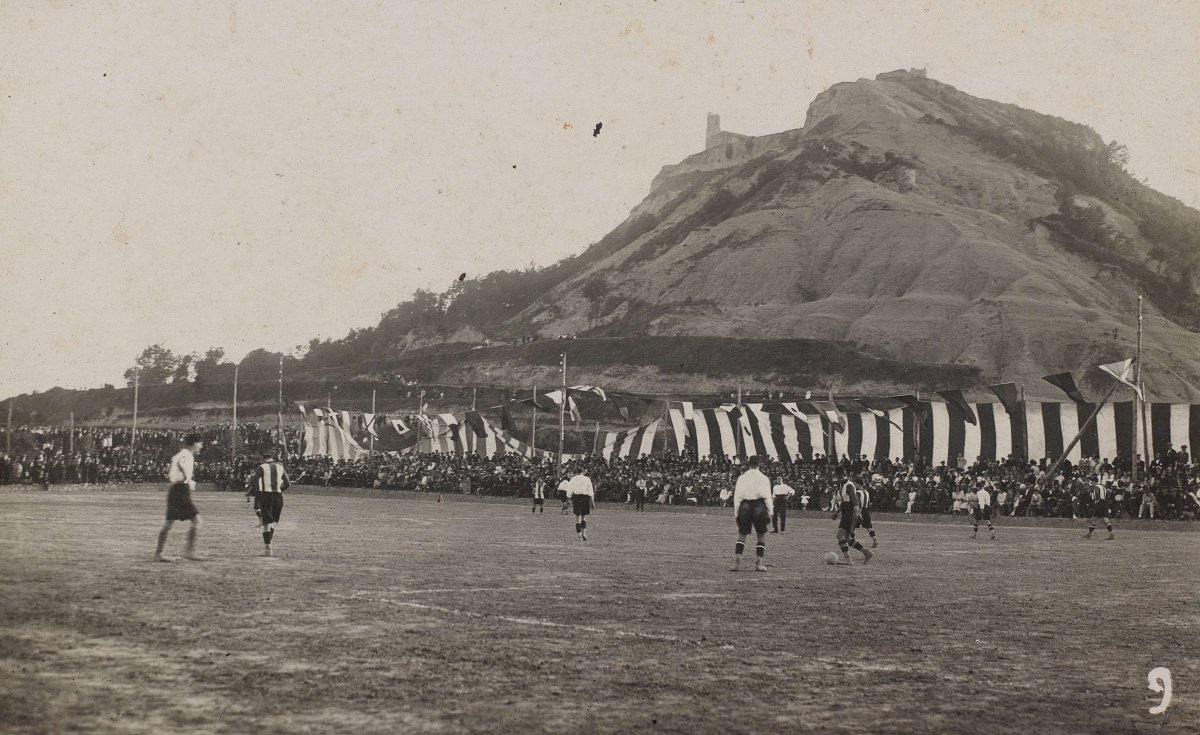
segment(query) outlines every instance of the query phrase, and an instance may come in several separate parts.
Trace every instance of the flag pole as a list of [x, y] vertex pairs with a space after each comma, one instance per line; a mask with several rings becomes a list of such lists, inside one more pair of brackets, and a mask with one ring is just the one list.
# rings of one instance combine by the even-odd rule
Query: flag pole
[[915, 462], [919, 462], [921, 457], [921, 426], [922, 422], [921, 418], [922, 412], [920, 409], [920, 395], [919, 388], [913, 392], [917, 403], [917, 408], [914, 412], [913, 418], [914, 438]]
[[281, 352], [279, 363], [278, 386], [277, 411], [277, 427], [280, 443], [282, 449], [280, 459], [288, 459], [288, 447], [285, 435], [282, 417], [283, 399], [283, 369], [284, 357]]
[[472, 412], [476, 411], [477, 399], [477, 387], [472, 387]]
[[744, 445], [741, 427], [741, 418], [742, 414], [741, 405], [742, 401], [740, 384], [737, 388], [737, 407], [738, 425], [736, 431], [736, 440], [735, 444], [738, 457], [741, 457], [744, 453]]
[[593, 450], [593, 454], [598, 454], [598, 442], [600, 426], [600, 422], [597, 420], [595, 430]]
[[[374, 423], [376, 419], [376, 389], [372, 389], [372, 401], [371, 405], [372, 421], [370, 428], [374, 432]], [[369, 446], [369, 450], [372, 454], [374, 451], [374, 434], [370, 432]]]
[[1025, 457], [1026, 467], [1030, 459], [1030, 420], [1028, 420], [1028, 415], [1025, 405], [1025, 383], [1021, 383], [1021, 436], [1025, 441]]
[[133, 461], [133, 456], [136, 445], [137, 428], [138, 406], [140, 375], [139, 365], [135, 364], [135, 377], [134, 392], [133, 411], [132, 426], [130, 446], [130, 465]]
[[567, 392], [567, 382], [566, 378], [567, 360], [567, 356], [565, 352], [561, 354], [562, 382], [562, 401], [559, 412], [560, 416], [560, 433], [558, 446], [556, 478], [561, 478], [562, 472], [562, 468], [563, 448], [565, 436], [565, 412], [569, 404], [569, 396]]
[[532, 425], [529, 444], [531, 449], [531, 455], [536, 458], [536, 434], [538, 409], [536, 401], [536, 383], [532, 387], [533, 412], [532, 421]]
[[7, 410], [6, 450], [6, 457], [11, 457], [12, 418], [13, 414], [13, 407], [14, 399], [10, 398], [7, 402], [8, 403]]
[[1106, 404], [1113, 394], [1120, 383], [1115, 380], [1113, 385], [1100, 403], [1095, 408], [1087, 420], [1080, 428], [1076, 435], [1053, 464], [1046, 474], [1046, 479], [1048, 484], [1053, 477], [1054, 473], [1065, 460], [1069, 453], [1080, 440], [1086, 431], [1095, 420], [1102, 407]]
[[68, 454], [74, 456], [74, 412], [70, 411], [70, 423], [69, 446]]
[[232, 425], [231, 452], [231, 461], [236, 476], [237, 452], [237, 434], [238, 430], [237, 421], [237, 401], [238, 375], [240, 363], [235, 363], [233, 384], [232, 407], [233, 420]]
[[[421, 388], [418, 395], [418, 416], [423, 417], [424, 415], [424, 397], [425, 391]], [[422, 440], [422, 422], [419, 418], [416, 423], [418, 427], [417, 436], [417, 452], [420, 453], [421, 448], [420, 444]]]
[[[1138, 319], [1137, 342], [1135, 365], [1136, 372], [1135, 381], [1142, 396], [1135, 396], [1137, 411], [1137, 415], [1141, 422], [1143, 450], [1143, 458], [1148, 469], [1150, 463], [1150, 459], [1146, 413], [1145, 389], [1141, 377], [1141, 360], [1143, 325], [1143, 296], [1138, 294]], [[1136, 482], [1137, 472], [1137, 434], [1135, 430], [1133, 442], [1133, 456], [1131, 460], [1133, 482]]]

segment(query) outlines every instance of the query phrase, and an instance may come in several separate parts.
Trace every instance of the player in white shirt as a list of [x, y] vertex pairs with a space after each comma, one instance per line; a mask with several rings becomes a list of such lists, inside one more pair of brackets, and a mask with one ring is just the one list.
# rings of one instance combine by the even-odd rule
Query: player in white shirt
[[973, 512], [974, 520], [972, 539], [976, 539], [979, 526], [981, 520], [986, 520], [988, 530], [991, 536], [991, 540], [997, 540], [992, 519], [992, 497], [985, 480], [981, 477], [976, 483], [974, 494]]
[[203, 444], [202, 437], [197, 434], [188, 434], [184, 439], [182, 449], [172, 457], [168, 473], [168, 479], [171, 484], [168, 490], [166, 520], [159, 534], [154, 560], [161, 562], [173, 561], [163, 554], [169, 531], [175, 521], [191, 521], [184, 558], [195, 560], [202, 560], [196, 555], [195, 548], [200, 522], [199, 513], [191, 498], [191, 491], [195, 489], [194, 474], [194, 457], [201, 451]]
[[570, 498], [573, 511], [576, 518], [576, 531], [580, 540], [587, 541], [587, 522], [586, 518], [594, 507], [594, 489], [592, 481], [584, 473], [582, 469], [576, 469], [569, 473], [571, 477], [567, 484], [566, 491]]
[[752, 528], [757, 534], [756, 551], [756, 571], [766, 571], [764, 560], [765, 554], [765, 537], [770, 520], [773, 514], [773, 495], [770, 479], [759, 470], [760, 460], [756, 455], [748, 459], [748, 468], [736, 481], [733, 496], [733, 504], [738, 532], [738, 539], [735, 545], [735, 556], [732, 571], [738, 571], [745, 546], [745, 541]]
[[558, 484], [557, 490], [561, 503], [561, 514], [566, 515], [569, 511], [569, 495], [567, 490], [569, 482], [569, 474], [568, 476], [564, 476]]
[[539, 477], [534, 480], [533, 487], [533, 503], [531, 512], [541, 515], [544, 511], [545, 487], [545, 482], [543, 478]]
[[837, 563], [839, 565], [850, 565], [849, 548], [853, 547], [865, 554], [864, 564], [868, 563], [873, 556], [872, 552], [864, 547], [853, 538], [853, 532], [859, 516], [861, 499], [857, 483], [848, 477], [845, 467], [839, 466], [836, 471], [836, 482], [838, 486], [834, 494], [834, 520], [838, 520], [837, 539], [841, 557]]
[[786, 528], [787, 505], [790, 498], [795, 495], [795, 490], [783, 481], [781, 476], [772, 489], [773, 496], [772, 533], [784, 533]]

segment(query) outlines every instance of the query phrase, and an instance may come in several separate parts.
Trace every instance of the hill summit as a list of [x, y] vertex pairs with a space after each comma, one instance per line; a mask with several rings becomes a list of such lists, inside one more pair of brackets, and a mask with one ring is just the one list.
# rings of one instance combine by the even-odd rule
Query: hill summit
[[[582, 333], [610, 337], [657, 335], [822, 340], [851, 345], [870, 355], [899, 361], [974, 366], [986, 381], [1029, 379], [1060, 371], [1079, 371], [1133, 354], [1138, 293], [1145, 294], [1144, 366], [1153, 392], [1168, 399], [1200, 399], [1200, 303], [1196, 265], [1200, 260], [1200, 213], [1142, 185], [1125, 171], [1127, 153], [1081, 124], [974, 97], [926, 77], [923, 70], [901, 71], [832, 86], [809, 106], [803, 128], [757, 137], [723, 131], [715, 114], [708, 119], [704, 150], [660, 171], [648, 195], [612, 233], [583, 253], [559, 281], [501, 325], [500, 333]], [[753, 351], [743, 357], [752, 370]]]

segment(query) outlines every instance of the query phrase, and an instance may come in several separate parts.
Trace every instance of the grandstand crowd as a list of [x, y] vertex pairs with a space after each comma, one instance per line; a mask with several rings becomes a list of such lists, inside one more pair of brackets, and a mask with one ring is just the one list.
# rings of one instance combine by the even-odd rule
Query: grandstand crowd
[[[839, 465], [858, 475], [870, 491], [872, 510], [911, 513], [967, 513], [973, 484], [981, 477], [990, 483], [997, 512], [1011, 516], [1087, 517], [1094, 514], [1094, 485], [1106, 487], [1108, 511], [1116, 516], [1195, 520], [1200, 514], [1200, 466], [1183, 447], [1166, 449], [1148, 465], [1138, 460], [1138, 483], [1132, 484], [1129, 458], [1064, 461], [1053, 477], [1046, 477], [1052, 461], [1026, 462], [1016, 459], [926, 466], [923, 462], [824, 457], [765, 463], [764, 472], [796, 490], [788, 505], [796, 510], [828, 510], [835, 490], [834, 472]], [[324, 457], [299, 457], [300, 441], [296, 432], [285, 432], [286, 462], [295, 484], [521, 497], [529, 497], [536, 478], [555, 488], [556, 470], [552, 459], [533, 461], [514, 454], [499, 454], [492, 458], [451, 454], [376, 454], [359, 460], [334, 462]], [[162, 482], [169, 459], [185, 431], [139, 430], [133, 449], [129, 429], [21, 427], [9, 438], [0, 427], [0, 446], [16, 445], [11, 453], [0, 453], [0, 483], [34, 485]], [[646, 502], [668, 505], [726, 506], [743, 460], [721, 456], [656, 455], [637, 458], [578, 457], [572, 461], [592, 478], [598, 501], [632, 502], [638, 493], [645, 493]], [[281, 445], [275, 427], [239, 424], [237, 463], [230, 458], [231, 424], [192, 429], [206, 441], [197, 463], [196, 480], [216, 484], [220, 490], [239, 490], [265, 453], [279, 451]]]

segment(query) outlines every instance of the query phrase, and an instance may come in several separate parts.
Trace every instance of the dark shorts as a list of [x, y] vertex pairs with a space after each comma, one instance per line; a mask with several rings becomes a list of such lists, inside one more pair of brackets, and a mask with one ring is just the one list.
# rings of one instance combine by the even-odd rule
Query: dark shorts
[[767, 509], [766, 501], [761, 499], [743, 501], [737, 511], [736, 520], [739, 535], [748, 535], [752, 529], [758, 534], [765, 534], [770, 524], [770, 515]]
[[990, 522], [992, 515], [992, 509], [990, 505], [981, 509], [981, 508], [976, 507], [974, 511], [974, 517], [975, 521], [985, 520]]
[[1093, 502], [1091, 511], [1091, 515], [1093, 518], [1106, 519], [1110, 516], [1110, 512], [1107, 501], [1103, 501], [1101, 502]]
[[852, 524], [854, 523], [853, 510], [854, 507], [852, 503], [846, 502], [841, 504], [839, 523], [839, 529], [843, 530], [850, 535], [854, 529]]
[[272, 527], [279, 522], [283, 508], [283, 493], [265, 492], [259, 495], [258, 508], [260, 516], [261, 524], [264, 528], [268, 528]]
[[536, 506], [544, 505], [544, 499], [542, 498], [534, 498], [532, 503]]
[[585, 516], [589, 515], [591, 509], [592, 499], [590, 496], [582, 495], [573, 495], [571, 497], [573, 512], [575, 516]]
[[863, 509], [860, 514], [856, 527], [860, 527], [874, 530], [869, 509]]
[[190, 521], [198, 517], [198, 511], [191, 498], [191, 492], [186, 483], [175, 483], [170, 486], [167, 497], [166, 521]]

